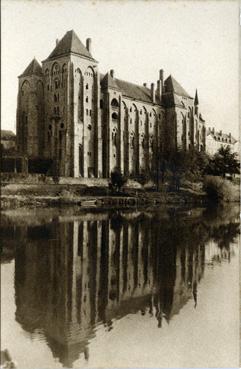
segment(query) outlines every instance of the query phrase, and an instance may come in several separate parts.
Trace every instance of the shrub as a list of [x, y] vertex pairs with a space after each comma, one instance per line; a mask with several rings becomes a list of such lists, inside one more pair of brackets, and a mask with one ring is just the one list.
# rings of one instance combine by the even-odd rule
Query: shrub
[[239, 187], [234, 185], [229, 181], [223, 178], [216, 176], [206, 176], [204, 179], [204, 188], [207, 194], [210, 199], [211, 200], [215, 202], [224, 201], [224, 202], [239, 201]]
[[109, 187], [111, 190], [120, 191], [122, 187], [123, 187], [127, 180], [120, 171], [116, 168], [111, 172]]

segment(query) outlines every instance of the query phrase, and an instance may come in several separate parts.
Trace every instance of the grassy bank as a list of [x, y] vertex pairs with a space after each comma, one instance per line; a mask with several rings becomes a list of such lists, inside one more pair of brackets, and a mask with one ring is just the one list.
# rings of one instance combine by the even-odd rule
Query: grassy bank
[[167, 184], [162, 185], [159, 191], [156, 191], [153, 183], [142, 185], [134, 181], [128, 181], [121, 193], [109, 191], [107, 179], [73, 179], [61, 178], [58, 183], [54, 183], [51, 178], [45, 178], [37, 176], [19, 177], [15, 177], [2, 178], [1, 199], [1, 208], [5, 209], [18, 208], [26, 206], [31, 207], [39, 207], [77, 205], [85, 208], [94, 207], [109, 208], [115, 206], [119, 207], [156, 206], [163, 204], [196, 204], [205, 205], [208, 201], [223, 202], [239, 201], [239, 186], [232, 183], [219, 177], [206, 177], [203, 183], [195, 183], [186, 181], [182, 183], [179, 190], [175, 191]]

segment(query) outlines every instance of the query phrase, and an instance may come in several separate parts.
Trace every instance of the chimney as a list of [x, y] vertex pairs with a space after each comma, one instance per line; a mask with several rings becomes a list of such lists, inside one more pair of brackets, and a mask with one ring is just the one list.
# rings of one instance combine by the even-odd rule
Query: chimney
[[163, 88], [164, 80], [164, 71], [162, 68], [159, 72], [159, 80], [161, 81], [162, 85]]
[[86, 41], [86, 48], [89, 52], [90, 54], [91, 52], [91, 38], [87, 38]]
[[59, 39], [56, 39], [56, 47], [58, 45], [59, 41]]
[[151, 83], [151, 94], [152, 102], [155, 103], [155, 84], [153, 83]]
[[228, 135], [231, 140], [231, 133], [228, 134], [230, 135]]
[[157, 83], [157, 92], [160, 99], [161, 99], [162, 93], [162, 84], [161, 80], [158, 80]]
[[110, 75], [112, 78], [116, 78], [114, 76], [114, 70], [112, 68], [110, 71]]
[[147, 83], [143, 83], [143, 86], [146, 87], [147, 87]]
[[222, 137], [222, 130], [220, 130], [220, 134]]

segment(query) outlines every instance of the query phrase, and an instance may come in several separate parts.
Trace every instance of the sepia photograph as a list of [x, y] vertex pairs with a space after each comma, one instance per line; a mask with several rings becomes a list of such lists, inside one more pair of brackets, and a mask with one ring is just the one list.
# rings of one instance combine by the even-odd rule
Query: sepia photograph
[[119, 368], [240, 368], [240, 283], [239, 279], [240, 215], [240, 136], [239, 131], [240, 69], [240, 2], [236, 0], [122, 0], [1, 0], [1, 212], [0, 222], [1, 278], [1, 354], [0, 369]]

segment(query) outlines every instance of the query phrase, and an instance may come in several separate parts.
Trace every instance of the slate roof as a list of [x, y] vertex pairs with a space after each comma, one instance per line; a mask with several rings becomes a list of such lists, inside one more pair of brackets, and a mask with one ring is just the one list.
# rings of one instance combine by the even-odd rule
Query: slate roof
[[165, 80], [164, 84], [165, 86], [165, 92], [167, 92], [174, 93], [178, 95], [183, 96], [190, 98], [192, 98], [184, 89], [171, 75]]
[[36, 75], [41, 76], [43, 75], [42, 71], [42, 67], [41, 66], [35, 58], [34, 58], [28, 66], [24, 71], [19, 77], [26, 76]]
[[64, 36], [58, 43], [47, 59], [55, 58], [64, 55], [71, 53], [77, 54], [88, 58], [94, 60], [94, 59], [90, 53], [83, 44], [73, 30], [67, 32]]
[[[137, 100], [145, 102], [152, 103], [151, 90], [149, 88], [135, 84], [115, 78], [112, 78], [108, 72], [106, 75], [100, 74], [100, 81], [102, 89], [106, 89], [107, 87], [111, 88], [116, 89], [122, 92], [123, 96], [125, 96]], [[160, 101], [158, 96], [156, 93], [156, 103], [160, 103]]]
[[12, 139], [12, 140], [16, 138], [16, 137], [15, 133], [9, 130], [1, 130], [1, 139], [4, 140]]

